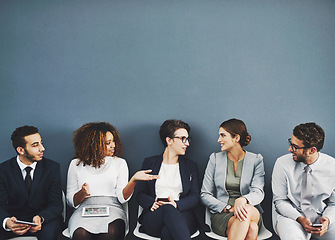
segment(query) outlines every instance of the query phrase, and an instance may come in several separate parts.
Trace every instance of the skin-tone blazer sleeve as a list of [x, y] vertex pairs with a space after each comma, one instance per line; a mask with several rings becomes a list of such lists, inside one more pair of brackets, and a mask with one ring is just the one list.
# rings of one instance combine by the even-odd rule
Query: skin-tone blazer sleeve
[[[211, 213], [221, 213], [228, 203], [229, 197], [226, 187], [227, 156], [226, 152], [212, 153], [206, 168], [200, 195], [202, 203], [209, 208]], [[242, 173], [240, 185], [240, 190], [242, 197], [245, 197], [251, 205], [257, 205], [261, 203], [264, 198], [264, 176], [265, 174], [262, 154], [257, 154], [246, 152], [242, 170]]]

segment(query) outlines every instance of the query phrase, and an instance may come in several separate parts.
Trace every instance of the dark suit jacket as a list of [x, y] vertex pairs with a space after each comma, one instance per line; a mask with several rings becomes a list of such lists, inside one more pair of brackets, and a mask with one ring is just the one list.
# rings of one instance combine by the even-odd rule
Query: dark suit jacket
[[29, 197], [22, 174], [15, 157], [0, 164], [0, 225], [5, 218], [15, 216], [17, 219], [31, 221], [34, 216], [38, 215], [42, 217], [45, 223], [61, 217], [63, 205], [62, 201], [61, 182], [60, 165], [54, 161], [44, 158], [37, 163], [34, 174]]
[[[179, 210], [181, 211], [188, 210], [194, 208], [198, 204], [200, 197], [199, 197], [198, 174], [197, 165], [192, 161], [180, 156], [179, 159], [179, 166], [182, 184], [183, 191], [178, 202], [177, 200], [176, 202]], [[155, 191], [155, 187], [156, 179], [151, 181], [139, 181], [137, 185], [137, 201], [144, 209], [143, 213], [149, 211], [155, 200], [156, 195]], [[142, 166], [142, 170], [146, 170], [150, 169], [153, 171], [149, 174], [158, 175], [162, 162], [164, 156], [161, 155], [150, 157], [145, 159]]]

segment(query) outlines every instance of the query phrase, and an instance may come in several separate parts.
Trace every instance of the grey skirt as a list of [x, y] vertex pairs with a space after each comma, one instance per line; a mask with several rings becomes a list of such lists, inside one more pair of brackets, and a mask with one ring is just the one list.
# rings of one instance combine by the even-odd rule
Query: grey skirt
[[[127, 228], [128, 221], [127, 220], [126, 214], [121, 204], [116, 197], [106, 196], [96, 196], [94, 197], [90, 197], [86, 198], [74, 212], [70, 218], [68, 226], [71, 238], [72, 238], [74, 231], [78, 228], [83, 228], [89, 232], [95, 234], [104, 233], [108, 233], [108, 224], [112, 222], [117, 219], [122, 219], [125, 223]], [[83, 207], [88, 206], [93, 206], [102, 205], [109, 206], [109, 216], [97, 217], [82, 217], [82, 211]]]

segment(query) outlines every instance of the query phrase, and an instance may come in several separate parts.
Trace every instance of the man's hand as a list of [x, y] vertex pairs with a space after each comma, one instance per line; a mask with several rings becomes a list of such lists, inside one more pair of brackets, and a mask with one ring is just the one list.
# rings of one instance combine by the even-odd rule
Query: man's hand
[[32, 226], [30, 230], [29, 231], [33, 233], [41, 230], [42, 226], [41, 219], [41, 217], [37, 215], [33, 218], [33, 223], [39, 224], [36, 226]]
[[303, 217], [302, 216], [297, 218], [297, 221], [302, 225], [306, 232], [311, 233], [318, 236], [321, 236], [327, 232], [329, 223], [329, 219], [325, 217], [321, 217], [320, 220], [321, 225], [322, 223], [322, 227], [313, 227], [311, 222], [309, 218]]
[[12, 232], [18, 235], [22, 235], [28, 231], [31, 227], [30, 225], [17, 223], [16, 222], [17, 219], [14, 217], [12, 217], [6, 221], [6, 228], [10, 229]]
[[329, 224], [329, 219], [326, 217], [321, 217], [320, 220], [321, 225], [322, 223], [322, 227], [320, 227], [314, 228], [317, 230], [312, 230], [311, 233], [317, 236], [321, 236], [325, 234], [327, 232]]

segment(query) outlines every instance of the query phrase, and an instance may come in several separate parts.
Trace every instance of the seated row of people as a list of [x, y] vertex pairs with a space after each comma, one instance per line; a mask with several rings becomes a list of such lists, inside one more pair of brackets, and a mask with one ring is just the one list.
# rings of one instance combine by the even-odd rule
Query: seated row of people
[[[68, 171], [66, 196], [68, 204], [75, 209], [69, 220], [68, 227], [72, 239], [124, 239], [128, 222], [122, 204], [130, 199], [136, 186], [136, 198], [143, 211], [138, 220], [142, 226], [140, 230], [150, 235], [164, 239], [186, 240], [203, 225], [195, 209], [200, 200], [209, 209], [211, 216], [212, 231], [233, 240], [256, 239], [262, 223], [262, 209], [260, 205], [264, 198], [264, 165], [262, 155], [249, 152], [243, 149], [252, 140], [243, 121], [231, 118], [220, 125], [218, 142], [222, 151], [211, 154], [205, 172], [201, 189], [199, 189], [197, 164], [184, 156], [190, 144], [190, 126], [181, 120], [167, 120], [161, 125], [159, 134], [165, 150], [162, 154], [144, 159], [141, 170], [135, 173], [129, 180], [127, 163], [122, 157], [122, 144], [117, 130], [108, 122], [87, 123], [75, 131], [73, 139], [75, 150], [75, 158], [71, 161]], [[274, 205], [278, 216], [274, 227], [281, 239], [335, 239], [335, 175], [333, 170], [335, 166], [335, 159], [320, 152], [323, 146], [325, 134], [321, 127], [314, 123], [306, 123], [295, 126], [292, 136], [289, 140], [289, 154], [277, 159], [273, 172], [272, 182]], [[16, 128], [11, 137], [17, 156], [0, 164], [0, 215], [3, 225], [0, 231], [0, 239], [7, 239], [18, 235], [27, 236], [36, 236], [41, 240], [56, 239], [61, 227], [62, 202], [60, 168], [58, 163], [43, 157], [44, 147], [37, 128], [30, 126]], [[104, 217], [95, 217], [83, 216], [83, 209], [88, 209], [100, 206], [108, 210]]]

